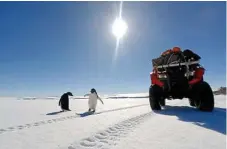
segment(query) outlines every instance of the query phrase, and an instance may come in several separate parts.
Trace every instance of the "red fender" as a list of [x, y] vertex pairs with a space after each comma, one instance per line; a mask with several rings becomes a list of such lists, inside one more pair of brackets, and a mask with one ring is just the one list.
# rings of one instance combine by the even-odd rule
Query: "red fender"
[[189, 82], [190, 85], [192, 85], [199, 82], [199, 80], [200, 82], [205, 72], [205, 69], [203, 68], [197, 68], [195, 71], [194, 77], [195, 78], [190, 81]]
[[154, 71], [150, 73], [151, 84], [154, 84], [159, 86], [161, 87], [165, 86], [163, 85], [165, 84], [158, 79], [157, 71], [156, 70], [152, 70]]

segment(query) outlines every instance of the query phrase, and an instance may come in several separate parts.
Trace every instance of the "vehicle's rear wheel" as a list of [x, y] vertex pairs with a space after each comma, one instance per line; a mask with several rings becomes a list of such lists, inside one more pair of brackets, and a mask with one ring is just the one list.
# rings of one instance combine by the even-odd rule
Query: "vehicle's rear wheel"
[[166, 105], [166, 101], [165, 98], [162, 97], [159, 102], [160, 105], [164, 107]]
[[193, 98], [195, 105], [196, 108], [202, 111], [206, 111], [209, 112], [213, 111], [214, 107], [214, 97], [213, 92], [210, 86], [207, 82], [203, 81], [193, 86]]
[[189, 102], [190, 106], [195, 107], [195, 105], [194, 101], [190, 98], [189, 97]]
[[161, 94], [162, 90], [159, 86], [155, 85], [154, 85], [150, 87], [149, 92], [149, 98], [150, 106], [152, 110], [161, 110], [160, 102], [161, 100]]

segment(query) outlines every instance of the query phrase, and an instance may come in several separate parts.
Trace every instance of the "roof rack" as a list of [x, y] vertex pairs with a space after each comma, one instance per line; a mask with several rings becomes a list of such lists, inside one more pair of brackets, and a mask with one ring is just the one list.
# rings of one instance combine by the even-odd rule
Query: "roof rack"
[[156, 68], [163, 68], [172, 67], [186, 65], [187, 66], [195, 64], [199, 64], [200, 63], [199, 59], [198, 61], [187, 62], [174, 64], [170, 64], [164, 65], [156, 66]]

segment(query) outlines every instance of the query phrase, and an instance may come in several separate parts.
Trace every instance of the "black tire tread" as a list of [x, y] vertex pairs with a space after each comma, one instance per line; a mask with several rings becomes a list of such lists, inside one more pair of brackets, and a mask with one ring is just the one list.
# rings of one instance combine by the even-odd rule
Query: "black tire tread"
[[214, 97], [213, 92], [210, 86], [207, 82], [203, 81], [200, 83], [195, 85], [194, 92], [193, 90], [194, 94], [194, 99], [196, 108], [202, 111], [206, 111], [209, 112], [213, 111], [214, 107]]
[[161, 98], [160, 93], [161, 95], [161, 91], [160, 87], [156, 86], [158, 85], [154, 85], [150, 87], [149, 92], [149, 98], [150, 106], [152, 110], [161, 110], [161, 107], [159, 102]]

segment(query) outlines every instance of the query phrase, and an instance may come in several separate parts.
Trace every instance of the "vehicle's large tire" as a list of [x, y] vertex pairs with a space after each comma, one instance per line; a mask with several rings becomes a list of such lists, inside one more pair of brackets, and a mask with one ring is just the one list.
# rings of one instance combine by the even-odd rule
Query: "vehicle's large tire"
[[159, 86], [155, 85], [154, 85], [150, 87], [149, 92], [149, 98], [150, 106], [152, 110], [161, 110], [161, 107], [159, 101], [160, 103], [161, 98], [161, 94], [162, 90]]
[[213, 92], [210, 86], [207, 82], [203, 81], [197, 84], [193, 87], [193, 98], [195, 105], [196, 108], [202, 111], [205, 111], [209, 112], [213, 111], [214, 107], [214, 97]]
[[166, 105], [166, 101], [165, 98], [161, 98], [159, 102], [160, 106], [164, 106], [163, 107]]
[[193, 99], [189, 98], [189, 102], [190, 106], [195, 107], [195, 103]]

